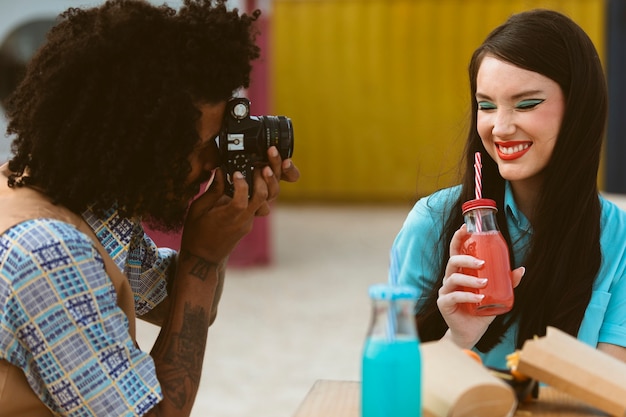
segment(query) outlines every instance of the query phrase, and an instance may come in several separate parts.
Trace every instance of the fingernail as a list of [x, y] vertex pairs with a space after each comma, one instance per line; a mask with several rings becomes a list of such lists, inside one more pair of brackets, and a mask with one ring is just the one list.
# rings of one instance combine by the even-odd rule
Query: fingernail
[[522, 277], [525, 275], [526, 269], [525, 267], [521, 267], [522, 269]]
[[242, 173], [238, 171], [236, 171], [233, 175], [234, 178], [237, 179], [244, 179], [244, 177]]
[[277, 148], [273, 146], [269, 148], [269, 150], [270, 156], [275, 157], [279, 155]]
[[486, 278], [482, 278], [478, 279], [478, 280], [481, 285], [485, 285], [487, 283], [488, 279]]
[[483, 260], [476, 260], [474, 261], [475, 265], [479, 266], [483, 266], [485, 263], [485, 261]]
[[214, 169], [211, 171], [211, 175], [210, 177], [207, 181], [205, 189], [205, 193], [209, 189], [215, 178], [216, 173], [216, 169]]
[[285, 160], [283, 163], [283, 169], [287, 169], [291, 168], [292, 164], [291, 160]]
[[268, 177], [272, 177], [274, 175], [273, 171], [270, 167], [266, 167], [265, 170], [265, 175]]
[[477, 296], [477, 298], [480, 302], [480, 300], [484, 299], [485, 295], [486, 294], [476, 294]]

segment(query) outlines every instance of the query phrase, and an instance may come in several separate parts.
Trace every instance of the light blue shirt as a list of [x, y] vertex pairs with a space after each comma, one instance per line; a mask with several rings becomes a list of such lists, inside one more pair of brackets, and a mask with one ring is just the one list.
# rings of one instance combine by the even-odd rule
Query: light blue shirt
[[[614, 204], [600, 196], [601, 210], [601, 232], [600, 239], [602, 259], [600, 268], [593, 286], [592, 295], [579, 330], [578, 339], [595, 348], [599, 342], [607, 343], [626, 347], [626, 213]], [[416, 309], [424, 302], [437, 277], [438, 261], [441, 257], [441, 249], [438, 245], [439, 238], [442, 234], [445, 221], [454, 202], [459, 197], [460, 185], [439, 191], [418, 201], [408, 215], [392, 246], [391, 255], [390, 280], [417, 288], [420, 295]], [[517, 207], [509, 184], [507, 183], [504, 202], [508, 229], [511, 237], [515, 268], [523, 265], [532, 231], [529, 221]], [[507, 355], [514, 352], [518, 325], [514, 324], [507, 331], [499, 344], [486, 354], [480, 353], [486, 366], [505, 369]]]

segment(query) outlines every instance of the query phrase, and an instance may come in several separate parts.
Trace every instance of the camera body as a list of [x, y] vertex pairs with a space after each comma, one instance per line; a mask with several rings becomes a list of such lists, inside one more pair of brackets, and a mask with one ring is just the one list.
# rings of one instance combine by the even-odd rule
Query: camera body
[[237, 97], [228, 101], [226, 107], [221, 131], [217, 139], [217, 145], [219, 150], [222, 166], [226, 174], [226, 194], [232, 196], [234, 191], [233, 174], [237, 171], [241, 172], [247, 181], [249, 188], [249, 197], [253, 191], [253, 175], [255, 168], [264, 166], [268, 163], [267, 150], [272, 146], [276, 146], [282, 159], [290, 158], [293, 153], [293, 128], [290, 118], [283, 116], [250, 116], [250, 101], [246, 98]]

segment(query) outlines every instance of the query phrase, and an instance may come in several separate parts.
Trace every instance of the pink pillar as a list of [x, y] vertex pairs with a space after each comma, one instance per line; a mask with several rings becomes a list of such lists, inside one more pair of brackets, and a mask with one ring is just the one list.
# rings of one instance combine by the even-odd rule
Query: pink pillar
[[[271, 231], [270, 224], [271, 216], [255, 218], [252, 231], [242, 239], [229, 258], [229, 266], [245, 267], [266, 265], [272, 262], [272, 249], [270, 235]], [[271, 114], [269, 110], [269, 95], [270, 87], [267, 66], [269, 47], [268, 39], [269, 17], [263, 13], [256, 23], [260, 33], [257, 37], [257, 43], [261, 49], [261, 57], [253, 63], [253, 69], [251, 75], [251, 84], [247, 92], [247, 96], [251, 102], [251, 111], [253, 115]], [[152, 230], [146, 226], [146, 232], [155, 242], [159, 246], [169, 247], [176, 250], [180, 250], [180, 233], [168, 234]], [[249, 13], [258, 8], [256, 0], [246, 0], [246, 6], [245, 10]]]
[[[270, 89], [268, 71], [268, 65], [270, 48], [268, 32], [270, 28], [268, 12], [264, 11], [255, 23], [260, 33], [256, 37], [257, 44], [261, 50], [261, 57], [253, 62], [253, 67], [251, 75], [251, 82], [246, 95], [251, 100], [251, 114], [256, 115], [272, 114], [270, 108]], [[229, 264], [235, 266], [245, 266], [266, 265], [271, 263], [272, 256], [270, 216], [255, 218], [252, 231], [242, 239], [238, 246], [231, 255]], [[259, 7], [257, 0], [246, 0], [245, 12], [250, 13]]]

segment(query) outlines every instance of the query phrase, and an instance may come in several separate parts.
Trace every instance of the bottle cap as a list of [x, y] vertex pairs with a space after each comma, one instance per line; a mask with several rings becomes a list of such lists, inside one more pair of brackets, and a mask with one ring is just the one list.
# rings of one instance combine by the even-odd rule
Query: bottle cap
[[480, 208], [489, 209], [493, 209], [497, 211], [496, 202], [491, 199], [481, 198], [483, 199], [476, 199], [470, 200], [462, 204], [462, 213], [464, 214], [468, 211], [474, 209]]
[[369, 287], [369, 294], [370, 298], [377, 300], [409, 300], [411, 299], [416, 300], [418, 297], [418, 293], [416, 289], [411, 286], [383, 284], [376, 284]]

